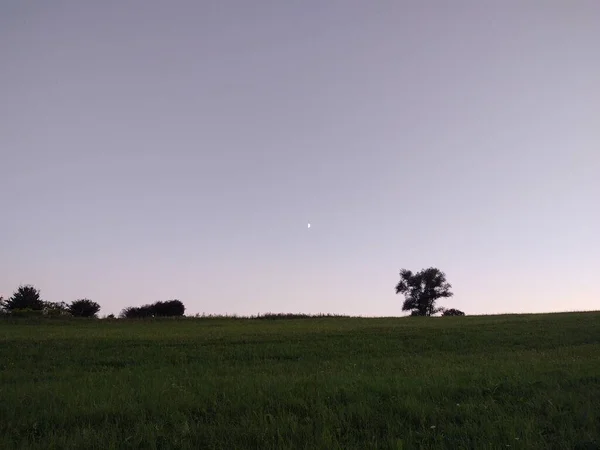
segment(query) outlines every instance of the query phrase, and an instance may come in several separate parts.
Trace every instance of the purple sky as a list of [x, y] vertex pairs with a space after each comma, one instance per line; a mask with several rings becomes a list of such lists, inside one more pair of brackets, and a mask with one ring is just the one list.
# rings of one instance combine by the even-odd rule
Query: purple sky
[[86, 296], [102, 304], [101, 314], [118, 313], [123, 307], [178, 297], [191, 313], [318, 312], [374, 316], [401, 314], [402, 297], [393, 293], [400, 268], [440, 267], [454, 286], [455, 297], [439, 303], [475, 314], [599, 309], [600, 299], [600, 3], [596, 1], [437, 1], [119, 1], [39, 1], [5, 0], [0, 2], [0, 295], [9, 296], [20, 283], [34, 284], [48, 301], [69, 301]]

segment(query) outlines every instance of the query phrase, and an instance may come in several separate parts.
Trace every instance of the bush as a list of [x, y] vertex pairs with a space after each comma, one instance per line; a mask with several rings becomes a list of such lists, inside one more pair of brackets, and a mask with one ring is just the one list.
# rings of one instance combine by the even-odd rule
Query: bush
[[43, 311], [45, 315], [56, 317], [57, 316], [65, 316], [70, 315], [67, 304], [64, 302], [44, 302]]
[[19, 318], [20, 317], [25, 318], [38, 317], [42, 317], [47, 314], [42, 310], [36, 310], [28, 308], [22, 308], [20, 309], [15, 309], [10, 312], [10, 317], [15, 317]]
[[100, 309], [100, 305], [99, 304], [88, 299], [80, 299], [72, 302], [68, 307], [68, 311], [75, 317], [96, 317]]
[[269, 313], [271, 312], [260, 315], [256, 315], [255, 319], [271, 320], [285, 320], [304, 319], [327, 318], [344, 318], [345, 316], [338, 315], [334, 314], [316, 314], [294, 313]]
[[121, 311], [120, 316], [122, 318], [132, 319], [137, 318], [143, 318], [150, 317], [147, 308], [141, 307], [126, 307]]
[[465, 313], [461, 311], [456, 309], [450, 308], [451, 309], [446, 309], [442, 314], [442, 316], [465, 316]]
[[135, 318], [164, 317], [170, 317], [183, 316], [185, 311], [185, 307], [181, 301], [177, 300], [172, 300], [168, 301], [160, 301], [153, 304], [145, 305], [138, 307], [128, 307], [122, 310], [119, 317], [130, 319]]
[[170, 317], [179, 316], [183, 316], [185, 311], [185, 307], [181, 301], [177, 300], [171, 300], [167, 301], [160, 301], [150, 305], [150, 309], [154, 316]]

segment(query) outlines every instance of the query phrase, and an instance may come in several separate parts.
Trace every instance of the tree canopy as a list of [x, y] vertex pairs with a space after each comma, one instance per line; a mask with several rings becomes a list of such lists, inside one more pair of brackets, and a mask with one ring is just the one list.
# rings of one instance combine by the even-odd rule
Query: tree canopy
[[9, 299], [5, 300], [3, 306], [7, 311], [11, 311], [19, 309], [26, 309], [40, 311], [44, 309], [44, 302], [40, 296], [40, 291], [31, 285], [21, 285], [13, 294]]
[[69, 305], [67, 309], [72, 316], [77, 317], [96, 317], [96, 316], [100, 309], [100, 305], [99, 304], [88, 299], [80, 299], [74, 301]]
[[454, 296], [450, 290], [452, 286], [447, 282], [445, 273], [435, 267], [431, 267], [415, 273], [406, 269], [400, 270], [400, 280], [396, 286], [396, 294], [403, 294], [405, 298], [402, 309], [404, 311], [411, 311], [411, 315], [416, 316], [430, 316], [442, 311], [444, 309], [436, 307], [436, 301], [440, 298], [444, 298]]

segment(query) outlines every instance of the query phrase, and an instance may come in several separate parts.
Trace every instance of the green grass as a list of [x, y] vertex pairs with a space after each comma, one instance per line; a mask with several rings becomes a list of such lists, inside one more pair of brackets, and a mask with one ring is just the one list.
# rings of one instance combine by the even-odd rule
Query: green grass
[[303, 318], [285, 320], [197, 319], [129, 321], [120, 320], [0, 319], [0, 448], [76, 449], [144, 448], [307, 449], [600, 449], [600, 312], [538, 315], [429, 318]]

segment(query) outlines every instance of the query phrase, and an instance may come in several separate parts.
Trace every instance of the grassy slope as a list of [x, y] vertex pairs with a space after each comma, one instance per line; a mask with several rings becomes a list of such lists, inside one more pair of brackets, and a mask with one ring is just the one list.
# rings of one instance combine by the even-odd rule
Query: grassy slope
[[420, 448], [477, 449], [503, 448], [546, 449], [600, 448], [600, 312], [539, 315], [449, 318], [249, 320], [203, 319], [140, 321], [30, 320], [0, 321], [0, 448], [84, 448], [88, 449], [131, 448], [380, 449]]

